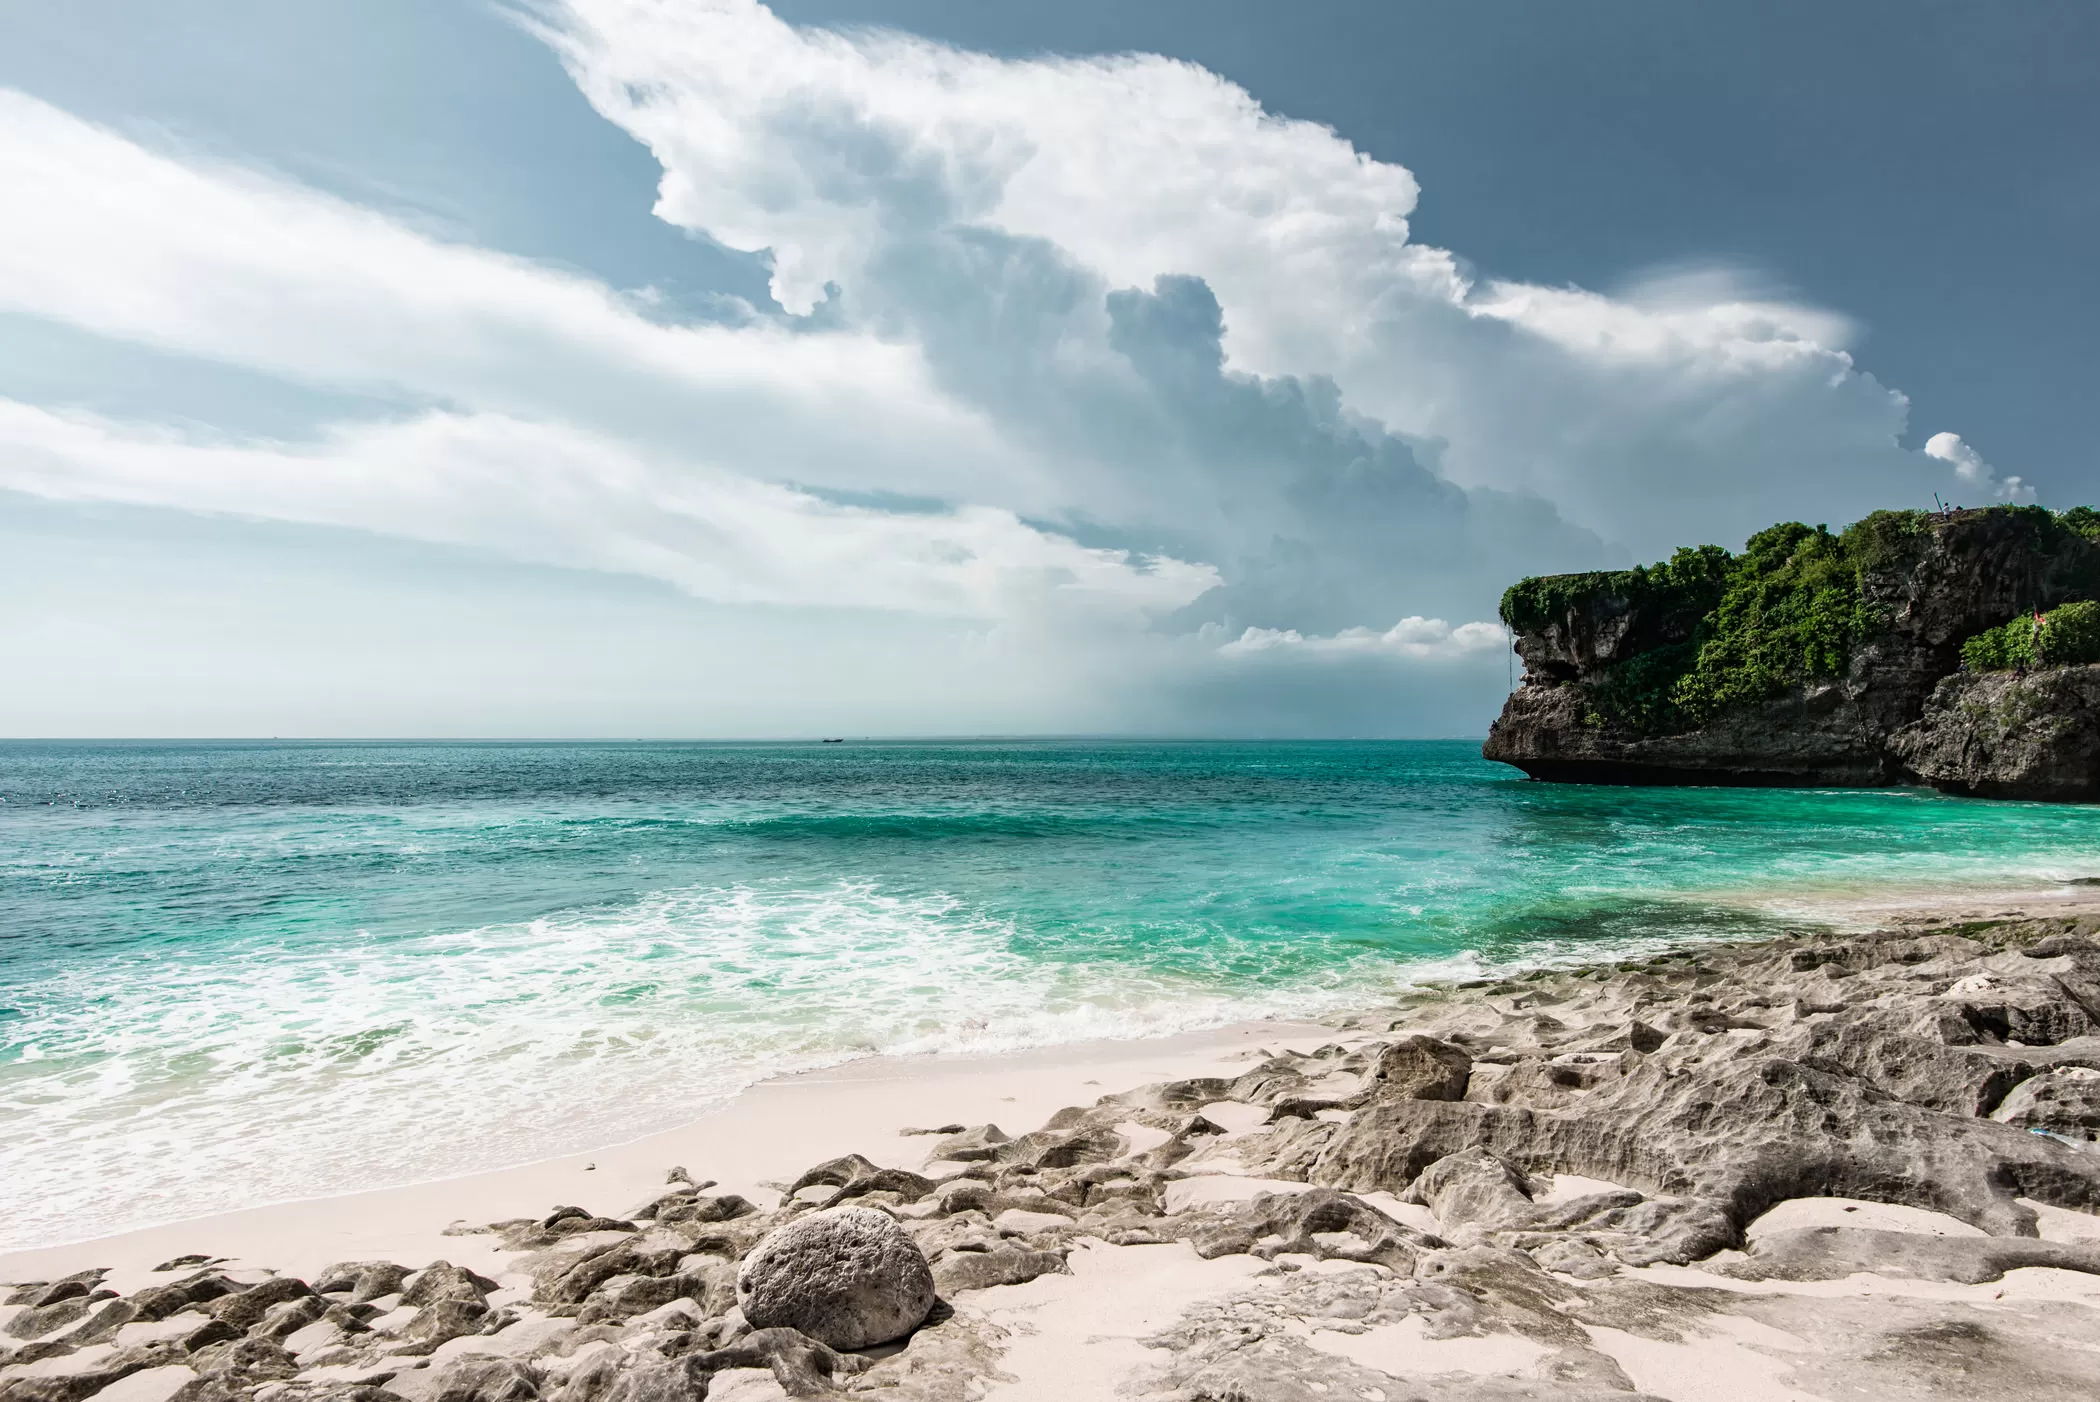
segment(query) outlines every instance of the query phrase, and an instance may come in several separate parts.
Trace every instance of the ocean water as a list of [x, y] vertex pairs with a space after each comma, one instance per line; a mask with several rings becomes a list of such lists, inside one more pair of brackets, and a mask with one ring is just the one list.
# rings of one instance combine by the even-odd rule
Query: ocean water
[[74, 1239], [241, 1206], [457, 1174], [612, 1143], [689, 1119], [762, 1076], [872, 1053], [997, 1050], [1363, 1005], [1414, 979], [1602, 955], [1667, 940], [1763, 933], [1847, 918], [1845, 901], [2049, 886], [2100, 874], [2100, 810], [1953, 800], [1917, 792], [1602, 789], [1531, 784], [1463, 742], [1293, 744], [1001, 742], [882, 744], [0, 744], [0, 1248]]

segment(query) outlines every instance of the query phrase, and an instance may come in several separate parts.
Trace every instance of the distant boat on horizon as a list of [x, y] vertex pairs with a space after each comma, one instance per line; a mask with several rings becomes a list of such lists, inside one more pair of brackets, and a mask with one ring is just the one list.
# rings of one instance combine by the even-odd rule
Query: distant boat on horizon
[[825, 738], [819, 743], [826, 744], [840, 744], [844, 743], [843, 738]]

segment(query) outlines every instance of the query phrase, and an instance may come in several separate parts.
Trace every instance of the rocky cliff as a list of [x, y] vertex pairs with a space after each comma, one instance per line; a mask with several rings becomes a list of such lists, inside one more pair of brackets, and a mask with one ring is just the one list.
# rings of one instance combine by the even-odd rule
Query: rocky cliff
[[1963, 644], [2030, 612], [2100, 597], [2100, 512], [1993, 507], [1951, 513], [1882, 512], [1835, 535], [1820, 527], [1778, 525], [1752, 538], [1741, 556], [1707, 546], [1646, 569], [1527, 579], [1507, 592], [1502, 608], [1525, 664], [1524, 680], [1493, 727], [1483, 753], [1540, 779], [1600, 783], [1867, 786], [1921, 781], [1987, 797], [2100, 798], [2100, 679], [2087, 668], [2047, 668], [2028, 674], [1963, 672]]
[[1914, 777], [1945, 791], [1981, 797], [2090, 802], [2100, 797], [2100, 664], [2043, 669], [2023, 676], [2007, 672], [1956, 675], [1941, 682], [1928, 699], [1919, 722], [1891, 736], [1890, 752]]

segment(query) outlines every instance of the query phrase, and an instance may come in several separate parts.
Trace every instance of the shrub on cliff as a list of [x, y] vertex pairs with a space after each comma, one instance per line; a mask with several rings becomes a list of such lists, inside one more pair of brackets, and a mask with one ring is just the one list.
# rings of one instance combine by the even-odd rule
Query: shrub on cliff
[[2038, 624], [2031, 615], [2021, 617], [1967, 639], [1962, 648], [1963, 663], [1973, 671], [2009, 670], [2019, 666], [2033, 668], [2100, 663], [2100, 603], [2078, 600], [2043, 614]]
[[1500, 619], [1518, 633], [1540, 633], [1574, 614], [1591, 610], [1599, 599], [1613, 597], [1634, 608], [1652, 611], [1660, 620], [1679, 616], [1687, 626], [1710, 611], [1720, 598], [1734, 557], [1717, 545], [1679, 548], [1668, 562], [1618, 571], [1601, 571], [1525, 578], [1505, 591], [1500, 606]]
[[1871, 622], [1861, 604], [1858, 565], [1847, 537], [1835, 536], [1825, 528], [1786, 522], [1754, 535], [1736, 562], [1723, 598], [1701, 626], [1692, 666], [1673, 686], [1671, 700], [1685, 719], [1700, 725], [1730, 706], [1759, 702], [1805, 680], [1840, 675]]
[[1854, 645], [1869, 631], [1873, 620], [1860, 592], [1861, 556], [1889, 562], [1907, 551], [1916, 513], [1880, 513], [1839, 536], [1824, 527], [1784, 522], [1753, 535], [1739, 557], [1708, 546], [1706, 560], [1720, 565], [1717, 596], [1687, 642], [1644, 652], [1613, 667], [1591, 688], [1594, 715], [1640, 734], [1663, 734], [1701, 726], [1729, 707], [1759, 702], [1803, 681], [1842, 674]]

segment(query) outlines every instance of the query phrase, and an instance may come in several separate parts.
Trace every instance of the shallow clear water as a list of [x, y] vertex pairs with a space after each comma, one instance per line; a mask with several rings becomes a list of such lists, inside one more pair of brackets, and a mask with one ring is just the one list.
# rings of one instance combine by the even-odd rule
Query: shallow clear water
[[683, 1120], [763, 1075], [873, 1051], [997, 1049], [1351, 1006], [1427, 974], [1581, 956], [1656, 940], [1774, 931], [1846, 895], [2045, 885], [2100, 872], [2100, 810], [1967, 802], [1908, 792], [1599, 789], [1530, 784], [1464, 742], [1287, 744], [1009, 742], [835, 745], [0, 744], [0, 1247], [77, 1238], [226, 1208], [458, 1173], [604, 1144]]

